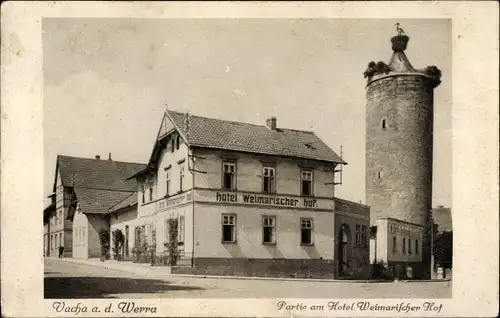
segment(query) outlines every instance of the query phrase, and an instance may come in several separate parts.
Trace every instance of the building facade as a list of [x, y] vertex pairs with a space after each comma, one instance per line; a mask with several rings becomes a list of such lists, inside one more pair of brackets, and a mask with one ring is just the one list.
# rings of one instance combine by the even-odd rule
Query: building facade
[[101, 248], [99, 231], [110, 231], [110, 215], [118, 205], [130, 197], [136, 198], [137, 186], [134, 179], [129, 181], [128, 177], [145, 168], [145, 164], [121, 162], [112, 160], [110, 155], [108, 160], [101, 160], [99, 155], [94, 159], [82, 158], [59, 155], [56, 163], [54, 189], [52, 204], [44, 210], [44, 227], [46, 232], [47, 244], [44, 249], [48, 251], [45, 256], [57, 256], [58, 246], [64, 245], [65, 256], [79, 258], [97, 258], [101, 256]]
[[369, 208], [363, 205], [335, 198], [335, 175], [339, 166], [346, 163], [311, 132], [277, 128], [275, 117], [262, 126], [220, 120], [167, 111], [165, 115], [147, 168], [134, 176], [138, 183], [137, 212], [134, 228], [129, 227], [129, 231], [134, 233], [134, 246], [154, 251], [156, 262], [174, 265], [172, 271], [200, 274], [254, 276], [319, 277], [367, 277], [369, 264], [368, 242], [369, 230]]
[[[403, 271], [400, 267], [412, 267], [415, 277], [429, 278], [430, 257], [429, 218], [432, 200], [433, 126], [433, 91], [440, 83], [441, 72], [433, 65], [423, 70], [414, 69], [405, 54], [409, 39], [406, 35], [400, 34], [391, 39], [393, 54], [388, 64], [371, 62], [365, 74], [368, 79], [366, 87], [367, 104], [366, 119], [366, 202], [371, 208], [371, 225], [376, 228], [376, 237], [373, 237], [371, 258], [373, 262], [382, 262], [395, 273]], [[391, 229], [405, 229], [394, 234]], [[419, 254], [412, 252], [418, 247]]]

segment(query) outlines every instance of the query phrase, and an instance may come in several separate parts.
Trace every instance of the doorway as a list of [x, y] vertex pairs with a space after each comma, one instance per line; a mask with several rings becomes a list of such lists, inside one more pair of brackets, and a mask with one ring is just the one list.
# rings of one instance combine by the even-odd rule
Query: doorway
[[349, 252], [351, 233], [349, 226], [347, 224], [343, 223], [340, 228], [338, 239], [338, 270], [339, 276], [344, 276], [347, 274], [349, 267]]

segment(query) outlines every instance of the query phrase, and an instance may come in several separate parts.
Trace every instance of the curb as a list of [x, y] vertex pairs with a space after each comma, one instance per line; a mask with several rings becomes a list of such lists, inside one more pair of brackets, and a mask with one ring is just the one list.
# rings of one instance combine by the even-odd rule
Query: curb
[[348, 283], [393, 283], [393, 281], [381, 280], [349, 280], [345, 279], [341, 280], [337, 279], [319, 279], [297, 278], [291, 278], [259, 277], [234, 276], [223, 276], [201, 275], [177, 274], [171, 274], [171, 276], [176, 277], [196, 278], [203, 279], [222, 279], [245, 280], [257, 280], [280, 281], [284, 281], [307, 282], [325, 282]]
[[262, 277], [230, 276], [203, 275], [185, 274], [173, 274], [168, 271], [161, 271], [159, 266], [149, 266], [143, 263], [145, 265], [132, 265], [116, 264], [118, 266], [112, 266], [116, 263], [111, 263], [111, 266], [107, 266], [106, 262], [94, 261], [82, 261], [71, 258], [62, 259], [54, 258], [47, 258], [62, 262], [68, 262], [104, 268], [109, 268], [136, 273], [144, 273], [144, 271], [152, 270], [158, 274], [162, 274], [166, 276], [205, 279], [222, 279], [245, 280], [257, 280], [280, 281], [311, 282], [324, 282], [347, 283], [362, 283], [366, 284], [375, 283], [422, 283], [429, 282], [433, 283], [446, 282], [450, 282], [452, 279], [416, 280], [396, 280], [398, 281], [377, 279], [369, 280], [359, 280], [337, 279], [322, 279], [300, 278], [294, 278]]

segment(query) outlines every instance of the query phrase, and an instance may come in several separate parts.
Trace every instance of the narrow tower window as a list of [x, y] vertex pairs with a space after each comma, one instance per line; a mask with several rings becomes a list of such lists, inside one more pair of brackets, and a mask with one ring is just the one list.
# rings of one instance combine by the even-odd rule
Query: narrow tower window
[[386, 119], [382, 119], [381, 124], [382, 129], [385, 130], [386, 128]]

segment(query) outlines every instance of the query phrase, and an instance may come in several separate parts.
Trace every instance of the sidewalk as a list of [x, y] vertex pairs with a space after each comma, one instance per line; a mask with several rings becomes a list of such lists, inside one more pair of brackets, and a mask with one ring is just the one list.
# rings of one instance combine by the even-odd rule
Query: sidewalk
[[170, 266], [152, 266], [148, 263], [133, 263], [129, 261], [125, 261], [107, 260], [103, 262], [96, 258], [90, 259], [85, 259], [65, 258], [59, 259], [55, 257], [48, 258], [58, 261], [74, 263], [106, 268], [125, 271], [131, 273], [143, 275], [147, 275], [149, 273], [157, 275], [160, 274], [171, 276]]
[[286, 281], [309, 282], [325, 282], [348, 283], [413, 283], [436, 282], [449, 282], [451, 279], [436, 280], [401, 280], [397, 281], [379, 280], [359, 280], [337, 279], [319, 279], [297, 278], [267, 277], [255, 277], [233, 276], [200, 275], [188, 274], [171, 274], [171, 270], [169, 266], [152, 266], [148, 263], [134, 263], [127, 261], [123, 261], [119, 262], [114, 260], [109, 260], [102, 262], [98, 259], [81, 259], [67, 258], [59, 259], [55, 257], [49, 257], [54, 260], [88, 265], [125, 271], [136, 274], [143, 275], [153, 274], [154, 275], [163, 275], [173, 277], [179, 277], [205, 279], [222, 279], [245, 280], [263, 280]]

